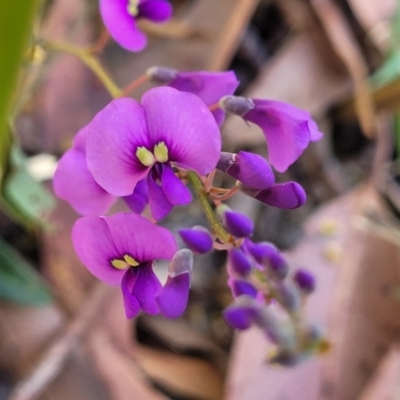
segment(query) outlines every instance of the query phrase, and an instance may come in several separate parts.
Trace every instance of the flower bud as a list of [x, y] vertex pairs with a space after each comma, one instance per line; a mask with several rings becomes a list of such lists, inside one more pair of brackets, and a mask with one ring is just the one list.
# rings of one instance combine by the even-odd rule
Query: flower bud
[[154, 66], [149, 68], [146, 72], [149, 81], [158, 84], [168, 84], [178, 77], [178, 71], [173, 69], [168, 68], [164, 67]]
[[254, 224], [252, 220], [248, 217], [243, 214], [230, 210], [227, 206], [223, 205], [217, 207], [217, 213], [219, 216], [225, 229], [232, 235], [240, 238], [250, 236], [252, 233], [254, 228]]
[[279, 252], [275, 252], [265, 256], [262, 263], [267, 269], [267, 273], [270, 278], [274, 280], [281, 280], [285, 279], [289, 271], [289, 266], [287, 262], [283, 256]]
[[313, 274], [305, 269], [298, 269], [295, 273], [293, 277], [293, 280], [297, 285], [300, 289], [300, 290], [306, 294], [309, 294], [313, 292], [315, 288], [315, 278]]
[[281, 305], [288, 311], [291, 312], [295, 311], [299, 309], [301, 305], [301, 298], [300, 293], [297, 287], [289, 282], [285, 281], [276, 286], [277, 295]]
[[251, 271], [253, 267], [252, 263], [247, 255], [239, 248], [235, 248], [228, 251], [228, 267], [233, 273], [243, 277], [248, 275]]
[[257, 294], [257, 289], [248, 281], [241, 279], [230, 279], [229, 281], [229, 285], [235, 298], [244, 295], [254, 298], [256, 298]]
[[237, 115], [242, 117], [254, 108], [254, 104], [252, 100], [244, 97], [237, 96], [233, 96], [229, 95], [230, 96], [225, 96], [220, 99], [219, 104], [220, 108], [224, 110], [229, 113]]
[[179, 234], [189, 249], [193, 251], [194, 253], [203, 254], [208, 252], [212, 249], [213, 245], [213, 240], [209, 231], [205, 227], [201, 226], [196, 226], [190, 229], [179, 229]]
[[266, 242], [254, 243], [249, 240], [246, 240], [244, 245], [246, 250], [250, 253], [259, 264], [263, 264], [264, 260], [268, 259], [274, 255], [278, 253], [278, 249], [272, 243]]
[[255, 306], [255, 302], [253, 298], [248, 296], [243, 295], [234, 300], [236, 301], [223, 311], [223, 315], [226, 322], [232, 327], [236, 329], [243, 330], [248, 329], [252, 325], [254, 317], [257, 312], [257, 308]]

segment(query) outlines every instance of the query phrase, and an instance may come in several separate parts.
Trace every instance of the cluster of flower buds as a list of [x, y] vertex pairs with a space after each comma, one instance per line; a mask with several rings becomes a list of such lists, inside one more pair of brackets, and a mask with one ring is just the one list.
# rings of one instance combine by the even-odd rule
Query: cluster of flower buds
[[[154, 66], [147, 71], [148, 80], [158, 85], [145, 93], [139, 102], [131, 98], [116, 98], [95, 116], [76, 136], [72, 146], [60, 160], [54, 178], [54, 188], [57, 195], [70, 203], [75, 210], [84, 216], [74, 224], [72, 238], [78, 256], [91, 273], [104, 282], [121, 287], [127, 317], [132, 318], [141, 310], [152, 315], [160, 313], [169, 318], [179, 317], [184, 311], [188, 301], [193, 254], [205, 253], [213, 249], [228, 249], [229, 286], [235, 301], [225, 312], [226, 320], [235, 328], [244, 329], [253, 324], [262, 328], [279, 349], [276, 361], [288, 364], [297, 360], [321, 342], [321, 336], [298, 316], [305, 298], [315, 288], [314, 279], [307, 271], [299, 270], [288, 280], [289, 267], [283, 255], [271, 243], [254, 243], [250, 240], [254, 227], [252, 220], [228, 208], [222, 202], [240, 191], [267, 205], [287, 209], [301, 207], [307, 198], [303, 189], [297, 182], [276, 183], [271, 165], [279, 172], [285, 171], [301, 154], [311, 141], [317, 140], [322, 136], [308, 113], [290, 105], [275, 101], [251, 99], [232, 96], [239, 83], [233, 72], [183, 72]], [[227, 113], [235, 114], [259, 126], [265, 135], [268, 151], [268, 160], [250, 152], [240, 151], [236, 154], [222, 152], [220, 127]], [[211, 232], [206, 228], [198, 226], [181, 229], [179, 233], [188, 248], [179, 250], [173, 234], [156, 223], [176, 207], [191, 203], [193, 192], [197, 197], [210, 224]], [[154, 262], [159, 259], [170, 260], [167, 281], [162, 285], [153, 270]], [[236, 184], [231, 188], [213, 187], [214, 174], [218, 170], [236, 179]], [[105, 216], [117, 198], [122, 198], [132, 212]], [[280, 321], [273, 312], [274, 301], [290, 316], [289, 322]], [[150, 11], [154, 0], [139, 3], [139, 16]], [[102, 0], [103, 7], [117, 7], [118, 1]], [[152, 218], [139, 215], [146, 209]], [[130, 2], [133, 12], [137, 2]]]

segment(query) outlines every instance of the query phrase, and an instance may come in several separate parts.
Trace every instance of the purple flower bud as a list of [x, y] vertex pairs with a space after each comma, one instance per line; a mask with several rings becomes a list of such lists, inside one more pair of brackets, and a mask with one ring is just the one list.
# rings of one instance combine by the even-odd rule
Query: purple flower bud
[[250, 241], [246, 241], [245, 243], [245, 247], [247, 251], [251, 254], [258, 263], [261, 264], [267, 259], [278, 253], [276, 246], [271, 243], [267, 242], [254, 243]]
[[[236, 156], [228, 153], [222, 153], [225, 156], [221, 156], [220, 162], [217, 164], [217, 168], [235, 178], [246, 186], [253, 189], [264, 189], [268, 188], [274, 184], [275, 178], [271, 168], [267, 161], [262, 156], [248, 152], [240, 151]], [[231, 156], [228, 158], [228, 154]]]
[[295, 273], [293, 277], [294, 282], [295, 282], [302, 292], [309, 294], [313, 292], [315, 288], [315, 279], [314, 275], [305, 269], [298, 269]]
[[248, 329], [251, 325], [253, 321], [256, 312], [257, 312], [254, 306], [254, 299], [248, 296], [241, 296], [236, 299], [234, 303], [224, 310], [223, 313], [224, 318], [228, 324], [232, 327], [236, 329], [243, 330]]
[[284, 308], [290, 312], [296, 311], [300, 308], [301, 302], [301, 298], [300, 293], [297, 287], [289, 282], [285, 281], [276, 286], [276, 290], [279, 298], [280, 303]]
[[297, 183], [292, 181], [274, 185], [270, 188], [259, 191], [253, 189], [239, 184], [238, 188], [246, 194], [268, 205], [283, 209], [293, 209], [301, 207], [306, 202], [306, 195], [304, 189]]
[[232, 235], [240, 238], [250, 236], [252, 233], [254, 228], [254, 224], [252, 220], [248, 217], [238, 212], [232, 211], [224, 205], [221, 207], [220, 205], [217, 209], [217, 212], [220, 217], [225, 228]]
[[176, 79], [178, 75], [178, 71], [174, 69], [163, 67], [158, 66], [154, 66], [149, 68], [146, 72], [147, 78], [148, 76], [149, 81], [158, 84], [167, 84], [171, 83], [174, 79]]
[[240, 248], [236, 248], [228, 251], [229, 263], [229, 267], [233, 270], [231, 271], [241, 276], [245, 276], [249, 274], [252, 269], [252, 264], [250, 260]]
[[237, 115], [242, 117], [254, 108], [254, 104], [252, 100], [248, 98], [237, 96], [225, 96], [220, 99], [219, 105], [221, 109], [222, 109], [229, 113]]
[[235, 279], [230, 279], [229, 281], [229, 285], [231, 288], [233, 295], [235, 298], [243, 295], [246, 295], [253, 298], [256, 298], [257, 294], [257, 289], [248, 281], [240, 279], [241, 280]]
[[281, 280], [285, 279], [289, 271], [289, 266], [284, 257], [278, 252], [267, 255], [264, 258], [262, 263], [267, 269], [267, 273], [271, 279]]
[[205, 227], [201, 226], [196, 226], [190, 229], [182, 229], [178, 231], [181, 237], [190, 250], [191, 250], [195, 253], [202, 254], [209, 252], [213, 246], [213, 240], [209, 231]]

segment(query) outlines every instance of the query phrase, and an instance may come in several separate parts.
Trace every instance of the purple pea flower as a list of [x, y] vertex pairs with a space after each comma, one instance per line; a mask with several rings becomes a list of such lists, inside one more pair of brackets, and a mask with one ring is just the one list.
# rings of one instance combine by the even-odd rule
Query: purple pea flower
[[267, 142], [269, 161], [277, 171], [282, 172], [286, 171], [291, 164], [296, 161], [307, 147], [310, 141], [317, 141], [321, 139], [322, 134], [308, 112], [286, 103], [278, 101], [259, 99], [249, 99], [241, 97], [227, 96], [220, 100], [220, 107], [226, 111], [240, 116], [244, 119], [257, 125], [263, 130]]
[[[152, 67], [147, 70], [147, 75], [149, 80], [157, 84], [165, 84], [178, 90], [195, 94], [202, 99], [207, 106], [211, 106], [217, 103], [224, 96], [233, 94], [240, 83], [233, 71], [218, 72], [202, 71], [191, 71], [185, 72], [163, 67]], [[212, 111], [213, 115], [219, 126], [221, 126], [225, 117], [225, 112], [219, 108]]]
[[187, 187], [175, 174], [172, 167], [176, 166], [197, 171], [201, 175], [205, 175], [215, 168], [219, 158], [221, 143], [219, 128], [207, 107], [198, 97], [190, 93], [181, 92], [169, 87], [158, 87], [150, 90], [143, 95], [141, 104], [132, 99], [122, 98], [114, 100], [94, 117], [87, 127], [89, 131], [86, 148], [88, 168], [96, 181], [104, 190], [116, 196], [130, 196], [139, 182], [146, 179], [150, 209], [154, 218], [158, 220], [168, 214], [175, 205], [188, 204], [191, 200], [191, 194]]
[[156, 23], [166, 22], [172, 16], [172, 8], [170, 4], [167, 0], [100, 0], [100, 14], [107, 29], [113, 38], [119, 45], [128, 50], [136, 52], [143, 50], [147, 43], [146, 35], [137, 27], [136, 19], [146, 19]]
[[[95, 217], [89, 216], [78, 219], [75, 224], [72, 231], [72, 238], [75, 249], [79, 258], [92, 274], [105, 283], [112, 285], [121, 285], [127, 319], [132, 318], [142, 309], [146, 313], [154, 315], [160, 312], [167, 317], [177, 317], [184, 311], [187, 302], [189, 286], [191, 265], [192, 260], [187, 254], [177, 253], [177, 245], [173, 235], [166, 228], [155, 225], [145, 218], [133, 213], [120, 213], [107, 217]], [[153, 270], [154, 261], [158, 259], [170, 259], [175, 256], [171, 266], [168, 281], [163, 288]]]

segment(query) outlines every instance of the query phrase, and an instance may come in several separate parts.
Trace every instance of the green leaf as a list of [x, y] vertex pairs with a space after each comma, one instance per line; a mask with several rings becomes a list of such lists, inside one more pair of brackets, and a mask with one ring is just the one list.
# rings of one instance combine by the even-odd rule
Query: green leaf
[[54, 198], [50, 192], [40, 183], [35, 180], [27, 171], [25, 164], [26, 158], [17, 146], [13, 146], [10, 159], [10, 169], [4, 180], [2, 190], [3, 200], [6, 204], [6, 211], [11, 212], [12, 216], [28, 227], [32, 225], [43, 225], [47, 222], [45, 217], [54, 207], [55, 203]]
[[400, 52], [394, 52], [388, 57], [380, 68], [372, 75], [371, 79], [372, 85], [376, 88], [380, 87], [393, 81], [400, 76]]
[[7, 243], [0, 239], [0, 298], [6, 300], [16, 302], [23, 304], [38, 305], [46, 305], [52, 301], [52, 297], [48, 288], [40, 276], [26, 260]]

